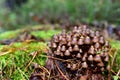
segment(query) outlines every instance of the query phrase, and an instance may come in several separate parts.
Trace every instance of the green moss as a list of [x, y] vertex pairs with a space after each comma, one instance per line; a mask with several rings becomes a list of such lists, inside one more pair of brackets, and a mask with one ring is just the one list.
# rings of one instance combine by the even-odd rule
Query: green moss
[[[10, 31], [4, 32], [0, 34], [0, 40], [2, 40], [14, 38], [20, 34], [21, 33], [26, 31], [27, 32], [31, 32], [31, 34], [39, 38], [46, 40], [50, 39], [52, 35], [53, 36], [55, 34], [56, 34], [60, 32], [59, 30], [55, 30], [51, 29], [51, 25], [37, 25], [35, 26], [31, 27], [33, 28], [28, 28], [31, 26], [29, 26], [25, 28], [12, 31]], [[57, 24], [56, 26], [58, 26]], [[47, 31], [47, 29], [48, 29], [48, 30]], [[37, 30], [37, 31], [36, 32], [36, 30]], [[44, 30], [44, 31], [43, 32], [43, 30]]]
[[24, 42], [22, 43], [15, 43], [9, 46], [3, 46], [5, 47], [1, 48], [0, 53], [4, 53], [3, 54], [7, 52], [8, 52], [7, 54], [3, 55], [0, 56], [0, 70], [3, 70], [5, 75], [2, 76], [2, 78], [6, 78], [8, 77], [13, 80], [27, 80], [33, 69], [32, 69], [31, 65], [29, 66], [27, 70], [26, 71], [26, 67], [32, 59], [34, 57], [29, 55], [29, 54], [33, 52], [37, 51], [39, 52], [33, 60], [32, 62], [39, 63], [37, 64], [44, 65], [45, 63], [45, 58], [44, 58], [40, 56], [41, 54], [44, 55], [46, 48], [47, 48], [46, 43], [36, 42], [32, 42], [28, 43]]
[[120, 41], [111, 41], [111, 44], [112, 48], [116, 49], [117, 51], [116, 58], [115, 56], [116, 64], [115, 66], [117, 67], [114, 67], [116, 71], [119, 70], [120, 66]]
[[41, 38], [45, 40], [50, 40], [51, 37], [55, 34], [57, 34], [61, 32], [57, 30], [50, 30], [48, 31], [35, 31], [31, 32], [31, 34], [39, 38]]
[[4, 32], [0, 34], [0, 40], [9, 39], [15, 37], [19, 32], [19, 30], [15, 30], [17, 31], [10, 31]]
[[112, 47], [120, 50], [120, 41], [111, 41], [111, 45]]

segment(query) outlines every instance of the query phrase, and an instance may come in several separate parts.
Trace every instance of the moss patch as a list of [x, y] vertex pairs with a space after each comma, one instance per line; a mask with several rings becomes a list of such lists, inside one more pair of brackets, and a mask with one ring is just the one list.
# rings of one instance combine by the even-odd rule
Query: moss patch
[[113, 41], [115, 40], [111, 41], [111, 44], [112, 48], [116, 50], [117, 52], [116, 51], [115, 62], [114, 67], [113, 67], [116, 72], [120, 69], [120, 41]]
[[21, 31], [17, 30], [16, 31], [12, 31], [4, 32], [0, 34], [0, 40], [9, 39], [14, 37]]
[[37, 38], [41, 38], [45, 40], [49, 40], [54, 34], [60, 33], [60, 30], [54, 30], [50, 27], [53, 25], [38, 25], [36, 26], [31, 27], [33, 28], [28, 28], [31, 26], [29, 26], [25, 28], [12, 31], [10, 31], [4, 32], [0, 34], [0, 41], [3, 40], [9, 39], [17, 37], [20, 33], [25, 32], [30, 32], [30, 34], [31, 34], [37, 37]]
[[[0, 55], [0, 70], [3, 72], [2, 77], [3, 78], [9, 78], [13, 80], [27, 80], [32, 71], [33, 70], [31, 65], [28, 66], [27, 71], [26, 68], [28, 64], [29, 64], [33, 57], [34, 56], [30, 56], [30, 53], [34, 53], [36, 51], [40, 52], [35, 56], [35, 57], [32, 62], [39, 63], [37, 64], [44, 65], [45, 63], [45, 58], [44, 58], [40, 56], [41, 54], [44, 55], [47, 48], [46, 43], [36, 42], [32, 42], [28, 43], [24, 42], [22, 43], [15, 43], [9, 46], [5, 46], [1, 48], [0, 53], [1, 57]], [[1, 55], [2, 54], [4, 55]]]
[[55, 34], [57, 34], [61, 32], [57, 30], [50, 30], [48, 31], [35, 31], [31, 32], [31, 34], [39, 38], [41, 38], [45, 40], [50, 40], [51, 37]]

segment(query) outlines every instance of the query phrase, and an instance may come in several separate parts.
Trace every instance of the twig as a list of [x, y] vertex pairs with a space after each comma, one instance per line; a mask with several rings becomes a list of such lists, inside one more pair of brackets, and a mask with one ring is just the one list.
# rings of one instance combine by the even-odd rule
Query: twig
[[40, 55], [42, 57], [50, 58], [51, 59], [58, 60], [64, 62], [72, 62], [70, 61], [75, 59], [64, 60], [59, 58], [52, 57], [52, 56]]
[[116, 50], [113, 57], [111, 65], [111, 69], [112, 68], [115, 60], [115, 58], [117, 54], [117, 50]]
[[38, 52], [36, 51], [34, 55], [33, 56], [33, 57], [25, 68], [26, 72], [27, 70], [27, 69], [30, 65], [36, 56]]
[[59, 75], [55, 75], [57, 76], [51, 76], [49, 80], [51, 79], [58, 78], [59, 78]]
[[111, 69], [111, 72], [116, 75], [115, 71]]
[[8, 54], [12, 52], [13, 51], [9, 50], [6, 52], [0, 52], [0, 56], [2, 56]]
[[61, 75], [67, 80], [69, 80], [63, 73], [60, 69], [56, 63], [56, 61], [54, 61], [57, 68]]
[[120, 68], [117, 74], [118, 77], [120, 73], [120, 72]]
[[111, 72], [117, 76], [118, 76], [119, 80], [120, 78], [119, 74], [120, 74], [120, 68], [118, 72], [118, 73], [115, 73], [111, 68]]
[[[24, 75], [27, 80], [28, 80], [28, 78], [23, 71], [21, 71], [19, 67], [17, 68], [20, 73], [22, 73], [22, 75]], [[24, 80], [26, 79], [21, 79]]]
[[119, 69], [117, 74], [115, 75], [118, 76], [119, 80], [120, 79], [120, 75], [119, 77], [120, 73], [120, 69]]
[[50, 73], [45, 67], [41, 66], [40, 65], [41, 69], [45, 70], [45, 72], [47, 72], [50, 76]]

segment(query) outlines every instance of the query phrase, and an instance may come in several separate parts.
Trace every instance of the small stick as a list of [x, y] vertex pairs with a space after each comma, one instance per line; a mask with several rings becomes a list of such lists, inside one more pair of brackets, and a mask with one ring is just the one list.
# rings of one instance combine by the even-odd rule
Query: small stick
[[116, 50], [113, 57], [111, 65], [111, 69], [112, 68], [115, 60], [115, 58], [117, 54], [117, 50]]
[[118, 77], [120, 73], [120, 72], [120, 68], [117, 74]]
[[67, 80], [69, 80], [63, 73], [58, 66], [55, 61], [54, 61], [57, 68], [61, 75]]
[[116, 75], [115, 71], [111, 69], [111, 72]]
[[45, 67], [41, 66], [39, 67], [44, 70], [50, 75], [50, 73]]
[[[58, 58], [52, 57], [52, 56], [40, 55], [42, 57], [50, 58], [51, 59], [58, 60], [64, 62], [70, 62], [72, 61], [66, 60], [65, 60]], [[72, 60], [74, 59], [69, 59]]]
[[33, 57], [25, 68], [26, 71], [27, 69], [30, 65], [36, 56], [38, 52], [36, 51], [34, 55], [33, 56]]

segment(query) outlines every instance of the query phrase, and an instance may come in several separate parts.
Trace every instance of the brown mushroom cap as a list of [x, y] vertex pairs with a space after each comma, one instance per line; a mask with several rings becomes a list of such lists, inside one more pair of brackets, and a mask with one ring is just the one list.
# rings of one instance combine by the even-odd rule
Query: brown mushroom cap
[[66, 51], [66, 47], [64, 45], [61, 47], [61, 51]]
[[85, 37], [85, 41], [84, 39], [85, 44], [90, 44], [90, 37], [86, 36], [88, 37]]
[[76, 57], [79, 58], [81, 58], [82, 57], [80, 53], [77, 53]]
[[91, 46], [88, 52], [88, 53], [93, 54], [95, 53], [95, 50], [93, 46]]
[[83, 62], [82, 65], [83, 68], [87, 68], [88, 66], [86, 62]]
[[69, 50], [66, 50], [64, 54], [66, 56], [70, 56], [70, 54]]
[[93, 61], [93, 56], [91, 55], [89, 55], [88, 59], [89, 61]]
[[101, 62], [101, 58], [100, 55], [96, 55], [94, 58], [94, 61], [99, 62]]
[[79, 49], [78, 45], [76, 45], [73, 47], [73, 51], [79, 51]]

